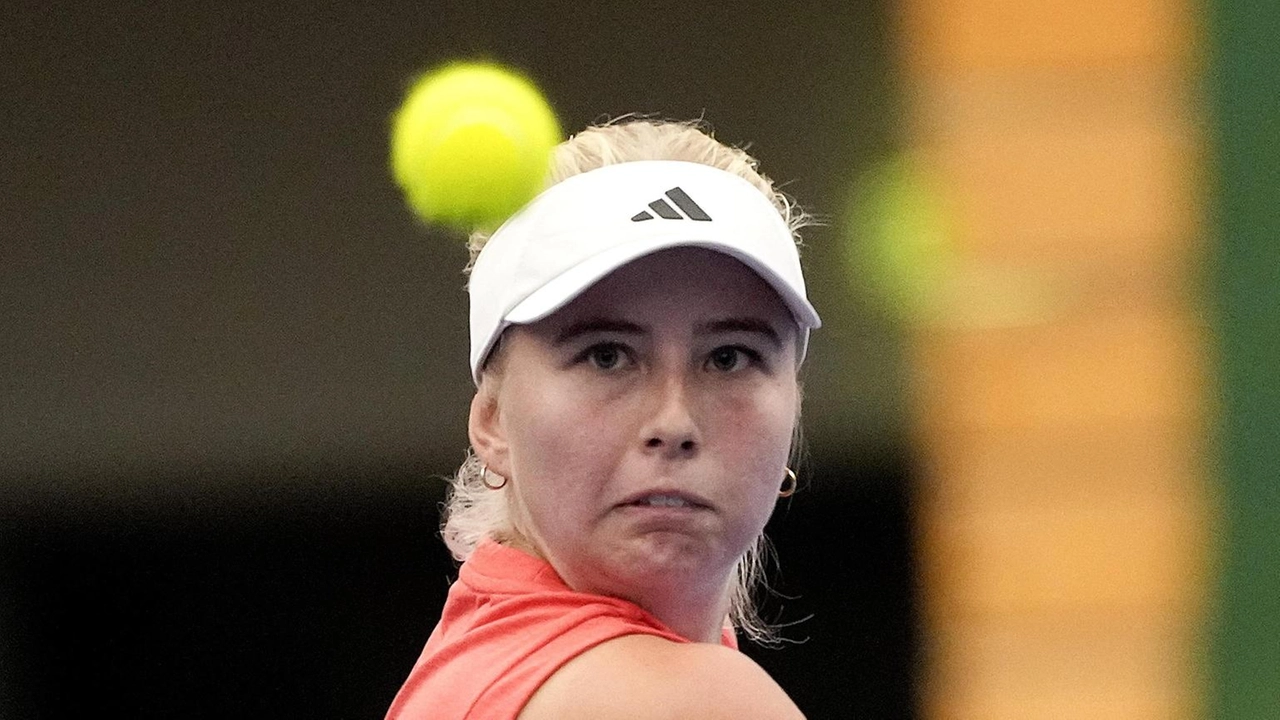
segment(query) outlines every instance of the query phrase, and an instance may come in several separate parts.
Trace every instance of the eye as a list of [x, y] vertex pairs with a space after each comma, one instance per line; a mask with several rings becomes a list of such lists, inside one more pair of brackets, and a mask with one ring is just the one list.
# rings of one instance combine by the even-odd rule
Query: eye
[[599, 343], [586, 349], [581, 356], [582, 360], [589, 362], [598, 369], [609, 370], [619, 367], [626, 359], [625, 349], [617, 343]]
[[722, 372], [731, 372], [742, 369], [751, 362], [758, 362], [760, 358], [759, 354], [746, 348], [735, 346], [724, 346], [715, 349], [709, 355], [707, 364], [709, 368]]

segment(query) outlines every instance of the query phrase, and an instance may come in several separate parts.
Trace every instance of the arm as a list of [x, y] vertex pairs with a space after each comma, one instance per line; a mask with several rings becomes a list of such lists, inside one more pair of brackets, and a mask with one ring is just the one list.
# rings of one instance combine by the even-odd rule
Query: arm
[[800, 711], [768, 674], [745, 655], [726, 647], [709, 644], [679, 644], [654, 636], [630, 635], [602, 643], [565, 664], [543, 684], [522, 710], [518, 720], [804, 720]]

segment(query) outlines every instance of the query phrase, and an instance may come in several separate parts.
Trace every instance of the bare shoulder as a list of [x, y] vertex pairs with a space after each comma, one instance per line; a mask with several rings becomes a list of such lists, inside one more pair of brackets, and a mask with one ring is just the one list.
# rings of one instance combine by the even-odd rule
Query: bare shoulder
[[522, 710], [518, 720], [570, 720], [590, 718], [594, 720], [680, 720], [688, 717], [709, 720], [803, 720], [803, 715], [776, 682], [750, 658], [730, 648], [709, 644], [679, 644], [655, 636], [631, 635], [605, 642], [570, 661], [547, 680]]

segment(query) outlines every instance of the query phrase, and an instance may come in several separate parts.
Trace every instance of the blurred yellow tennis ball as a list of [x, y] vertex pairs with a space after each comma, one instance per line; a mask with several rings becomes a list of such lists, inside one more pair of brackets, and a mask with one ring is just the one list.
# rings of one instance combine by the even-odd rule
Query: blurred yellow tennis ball
[[860, 289], [869, 290], [895, 320], [927, 321], [941, 311], [940, 294], [945, 279], [954, 273], [956, 258], [941, 197], [927, 168], [911, 154], [905, 153], [872, 165], [856, 182], [850, 203], [851, 213], [846, 228], [846, 258], [850, 267], [850, 277]]
[[393, 118], [391, 138], [391, 163], [393, 176], [413, 211], [424, 221], [449, 225], [465, 230], [495, 227], [540, 192], [550, 165], [551, 151], [561, 138], [557, 118], [537, 89], [526, 77], [494, 63], [452, 63], [422, 76], [412, 86]]

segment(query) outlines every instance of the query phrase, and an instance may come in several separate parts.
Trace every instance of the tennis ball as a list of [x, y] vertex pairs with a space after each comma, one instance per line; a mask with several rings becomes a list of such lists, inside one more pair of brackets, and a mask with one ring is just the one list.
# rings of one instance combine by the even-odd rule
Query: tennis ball
[[426, 222], [445, 224], [467, 231], [478, 228], [493, 229], [542, 190], [549, 168], [552, 148], [561, 140], [557, 118], [535, 86], [523, 76], [498, 64], [455, 62], [421, 76], [412, 85], [391, 123], [391, 172], [412, 210]]
[[924, 165], [910, 154], [903, 154], [875, 164], [859, 177], [851, 197], [850, 221], [846, 225], [846, 258], [850, 267], [850, 277], [861, 290], [869, 290], [891, 316], [903, 321], [927, 321], [941, 310], [939, 293], [945, 279], [954, 272], [956, 257], [941, 197], [935, 189], [936, 185]]

